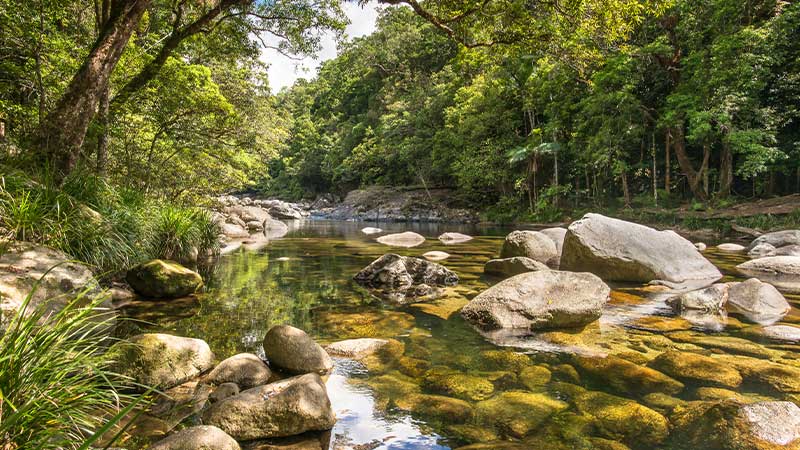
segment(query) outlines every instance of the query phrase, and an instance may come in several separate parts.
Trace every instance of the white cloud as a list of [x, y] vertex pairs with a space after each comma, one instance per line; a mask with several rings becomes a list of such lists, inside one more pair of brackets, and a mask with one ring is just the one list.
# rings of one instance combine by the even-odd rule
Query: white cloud
[[[272, 49], [263, 49], [261, 56], [261, 60], [269, 64], [268, 74], [270, 86], [273, 92], [277, 92], [286, 87], [290, 87], [298, 78], [311, 78], [315, 76], [321, 62], [334, 58], [337, 54], [336, 42], [332, 33], [327, 33], [323, 36], [321, 44], [322, 48], [317, 54], [316, 58], [308, 57], [298, 61], [287, 57]], [[369, 2], [363, 8], [354, 2], [345, 2], [342, 7], [351, 22], [347, 27], [345, 32], [348, 39], [368, 35], [374, 31], [379, 9], [375, 2]]]

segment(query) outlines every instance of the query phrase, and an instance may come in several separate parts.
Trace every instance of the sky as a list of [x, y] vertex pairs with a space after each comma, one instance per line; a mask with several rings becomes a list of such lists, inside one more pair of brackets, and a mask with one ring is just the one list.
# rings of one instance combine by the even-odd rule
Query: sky
[[[282, 88], [290, 86], [299, 78], [313, 78], [321, 62], [335, 57], [337, 53], [336, 45], [333, 34], [329, 33], [322, 38], [322, 50], [316, 55], [316, 59], [309, 57], [299, 60], [290, 59], [271, 49], [262, 50], [261, 60], [269, 64], [268, 74], [270, 86], [273, 92], [279, 92]], [[350, 38], [364, 36], [372, 33], [375, 29], [375, 25], [378, 14], [377, 2], [369, 2], [363, 8], [354, 2], [347, 2], [342, 5], [344, 10], [351, 22], [346, 29], [346, 35]]]

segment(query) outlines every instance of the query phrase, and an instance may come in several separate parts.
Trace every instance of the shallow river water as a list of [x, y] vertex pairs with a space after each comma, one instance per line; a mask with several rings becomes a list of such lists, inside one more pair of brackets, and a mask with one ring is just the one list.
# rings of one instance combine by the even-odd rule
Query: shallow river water
[[[570, 449], [575, 448], [621, 449], [680, 448], [680, 442], [666, 436], [669, 417], [675, 406], [697, 399], [732, 398], [748, 401], [770, 398], [794, 400], [800, 380], [786, 381], [747, 376], [739, 386], [725, 386], [710, 370], [707, 379], [684, 380], [681, 386], [636, 371], [667, 349], [711, 355], [728, 366], [770, 360], [792, 373], [800, 370], [798, 346], [766, 340], [757, 327], [734, 315], [712, 321], [674, 316], [655, 287], [616, 284], [602, 319], [580, 331], [558, 330], [517, 337], [482, 336], [459, 316], [459, 309], [481, 291], [499, 280], [483, 276], [483, 263], [497, 255], [507, 229], [444, 225], [379, 224], [323, 221], [295, 222], [289, 234], [260, 249], [242, 250], [223, 256], [206, 275], [207, 289], [196, 298], [166, 303], [137, 302], [126, 309], [127, 315], [153, 323], [142, 328], [206, 340], [219, 360], [240, 352], [263, 354], [260, 341], [271, 326], [285, 323], [304, 329], [323, 344], [349, 338], [372, 337], [395, 339], [391, 349], [363, 362], [336, 359], [336, 368], [326, 383], [338, 421], [330, 436], [323, 437], [335, 449], [445, 449], [483, 442], [486, 448]], [[352, 275], [386, 252], [418, 256], [432, 250], [443, 250], [453, 255], [441, 263], [458, 273], [461, 282], [436, 301], [398, 306], [371, 295], [352, 281]], [[416, 231], [429, 238], [422, 246], [406, 249], [383, 246], [359, 231], [363, 226], [379, 226], [388, 231]], [[732, 266], [746, 259], [744, 255], [705, 253], [726, 275], [725, 281], [736, 279]], [[470, 242], [446, 246], [435, 238], [444, 231], [460, 231], [477, 237]], [[794, 307], [782, 323], [800, 323], [799, 298], [787, 297]], [[601, 366], [592, 361], [611, 354], [615, 363]]]

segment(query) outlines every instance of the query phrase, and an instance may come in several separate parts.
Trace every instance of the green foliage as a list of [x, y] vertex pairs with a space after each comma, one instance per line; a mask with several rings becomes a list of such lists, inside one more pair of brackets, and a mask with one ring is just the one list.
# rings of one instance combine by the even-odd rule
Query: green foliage
[[108, 333], [114, 322], [113, 313], [99, 308], [104, 298], [86, 299], [85, 292], [56, 314], [49, 313], [43, 305], [36, 308], [29, 305], [30, 296], [11, 320], [0, 338], [0, 447], [16, 449], [77, 449], [105, 426], [120, 424], [124, 413], [141, 400], [123, 393], [132, 382], [111, 370], [113, 360], [104, 352], [114, 340]]
[[218, 236], [220, 232], [218, 227], [212, 220], [209, 212], [203, 210], [177, 207], [169, 205], [157, 210], [150, 239], [154, 247], [151, 253], [154, 257], [178, 261], [191, 261], [197, 258], [198, 254], [205, 254], [209, 252], [219, 252]]

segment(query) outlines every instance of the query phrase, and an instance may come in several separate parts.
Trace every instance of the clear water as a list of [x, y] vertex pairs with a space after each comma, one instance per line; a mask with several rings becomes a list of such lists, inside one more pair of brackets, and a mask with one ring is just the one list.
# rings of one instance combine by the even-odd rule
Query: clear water
[[[526, 336], [483, 336], [462, 320], [458, 311], [467, 301], [498, 280], [483, 276], [483, 263], [497, 255], [507, 229], [431, 224], [381, 224], [323, 221], [294, 222], [291, 233], [260, 249], [239, 251], [222, 257], [205, 275], [208, 290], [194, 299], [136, 303], [126, 308], [127, 315], [153, 323], [142, 328], [205, 339], [220, 360], [242, 351], [264, 355], [260, 343], [268, 328], [284, 322], [305, 330], [323, 344], [349, 338], [368, 337], [391, 338], [405, 344], [397, 359], [372, 365], [336, 358], [336, 369], [326, 382], [338, 421], [331, 435], [332, 449], [446, 449], [487, 441], [489, 449], [520, 442], [521, 448], [601, 448], [599, 438], [622, 441], [632, 448], [657, 448], [667, 446], [632, 437], [628, 431], [613, 432], [586, 421], [593, 413], [573, 403], [571, 386], [606, 392], [644, 404], [644, 392], [624, 392], [601, 374], [581, 374], [577, 380], [569, 368], [574, 354], [590, 355], [611, 354], [645, 364], [665, 336], [684, 334], [680, 345], [689, 346], [694, 336], [715, 335], [745, 338], [777, 359], [793, 365], [797, 355], [795, 345], [770, 344], [747, 332], [749, 326], [735, 317], [719, 323], [697, 323], [673, 316], [662, 295], [647, 286], [615, 285], [611, 302], [600, 321], [579, 332], [549, 332]], [[453, 255], [442, 263], [459, 274], [460, 283], [435, 302], [395, 306], [370, 294], [351, 280], [355, 273], [386, 252], [418, 256], [432, 250], [443, 250]], [[501, 399], [504, 392], [537, 393], [549, 399], [566, 401], [567, 408], [534, 427], [527, 422], [517, 423], [500, 400], [498, 413], [485, 402], [492, 398]], [[430, 367], [492, 382], [492, 395], [477, 396], [429, 383], [424, 374]], [[386, 247], [360, 232], [364, 226], [378, 226], [388, 231], [415, 231], [429, 238], [423, 245], [409, 249]], [[442, 394], [464, 399], [475, 412], [470, 418], [452, 416], [429, 404], [421, 406], [409, 401], [416, 394]], [[522, 382], [520, 374], [526, 365], [544, 367], [552, 372], [551, 382], [533, 386]], [[740, 255], [707, 253], [709, 258], [734, 280], [733, 266], [745, 259]], [[471, 242], [445, 246], [435, 238], [444, 231], [457, 231], [476, 236]], [[763, 386], [750, 385], [739, 389], [743, 395], [777, 398], [786, 397]], [[698, 399], [696, 386], [688, 386], [674, 397], [684, 400]], [[711, 353], [739, 352], [714, 345], [698, 344]], [[796, 307], [783, 321], [790, 323], [800, 320]], [[528, 359], [514, 359], [515, 351]]]

